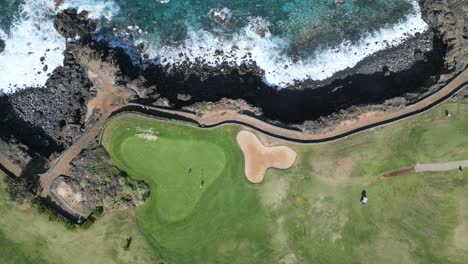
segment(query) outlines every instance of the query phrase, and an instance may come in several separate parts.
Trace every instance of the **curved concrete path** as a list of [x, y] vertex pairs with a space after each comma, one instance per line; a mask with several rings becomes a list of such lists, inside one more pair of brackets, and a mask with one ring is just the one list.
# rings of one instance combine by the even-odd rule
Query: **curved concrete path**
[[194, 121], [205, 127], [214, 127], [226, 124], [237, 124], [252, 128], [267, 135], [280, 139], [296, 143], [303, 143], [308, 144], [328, 142], [336, 140], [373, 128], [382, 126], [405, 119], [424, 112], [444, 102], [466, 85], [468, 84], [468, 69], [466, 69], [456, 77], [443, 88], [437, 92], [423, 99], [416, 103], [393, 112], [374, 112], [371, 117], [367, 114], [361, 115], [357, 121], [353, 122], [346, 122], [340, 125], [331, 131], [320, 133], [308, 133], [276, 126], [251, 116], [232, 111], [224, 111], [206, 116], [198, 116], [192, 112], [178, 110], [160, 107], [148, 106], [135, 103], [129, 103], [128, 106], [135, 108], [126, 110], [133, 110], [158, 116], [160, 113]]

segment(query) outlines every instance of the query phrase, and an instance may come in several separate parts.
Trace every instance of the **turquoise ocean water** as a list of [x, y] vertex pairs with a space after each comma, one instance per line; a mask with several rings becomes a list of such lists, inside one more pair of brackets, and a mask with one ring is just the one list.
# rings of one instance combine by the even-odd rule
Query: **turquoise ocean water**
[[[120, 12], [112, 20], [122, 25], [137, 25], [142, 29], [150, 34], [154, 41], [158, 41], [162, 43], [184, 41], [190, 31], [205, 30], [221, 36], [228, 36], [240, 31], [254, 18], [261, 17], [270, 23], [269, 29], [273, 35], [278, 36], [290, 41], [290, 47], [289, 52], [308, 56], [318, 44], [329, 45], [336, 45], [345, 40], [351, 40], [356, 41], [362, 33], [369, 32], [377, 29], [383, 25], [395, 23], [410, 13], [413, 7], [407, 0], [347, 0], [343, 2], [332, 0], [297, 0], [293, 1], [275, 0], [172, 0], [168, 2], [152, 0], [115, 0], [116, 4], [120, 7]], [[220, 17], [216, 20], [215, 13], [220, 13]]]
[[[7, 48], [0, 56], [0, 88], [7, 92], [13, 91], [12, 85], [42, 85], [46, 78], [46, 74], [37, 74], [38, 65], [36, 60], [45, 54], [51, 70], [60, 64], [64, 47], [63, 41], [52, 28], [52, 16], [61, 9], [71, 7], [91, 11], [91, 17], [101, 20], [101, 26], [113, 28], [115, 32], [125, 38], [131, 38], [137, 43], [143, 42], [150, 57], [161, 57], [164, 62], [174, 66], [184, 60], [193, 60], [200, 58], [213, 65], [226, 61], [237, 64], [252, 60], [265, 70], [265, 81], [277, 85], [284, 85], [307, 78], [322, 79], [329, 77], [335, 72], [352, 66], [366, 56], [374, 52], [399, 43], [409, 36], [427, 30], [427, 25], [422, 21], [419, 8], [413, 0], [294, 0], [290, 1], [274, 0], [90, 0], [66, 0], [56, 9], [53, 0], [0, 0], [0, 38], [6, 40]], [[11, 65], [11, 60], [18, 61]]]

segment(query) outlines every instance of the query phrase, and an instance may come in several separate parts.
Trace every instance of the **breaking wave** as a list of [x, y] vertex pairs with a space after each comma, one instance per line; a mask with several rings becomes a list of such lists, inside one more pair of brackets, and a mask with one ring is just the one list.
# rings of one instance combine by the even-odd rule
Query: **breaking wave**
[[[27, 87], [39, 87], [43, 86], [51, 73], [56, 67], [63, 65], [63, 52], [65, 49], [65, 40], [54, 30], [52, 18], [56, 11], [53, 0], [27, 0], [19, 8], [19, 12], [12, 24], [7, 30], [0, 29], [0, 38], [5, 40], [6, 48], [0, 55], [0, 91], [7, 93], [11, 93], [19, 89]], [[91, 10], [91, 17], [97, 17], [104, 16], [110, 19], [115, 12], [119, 11], [111, 1], [101, 2], [95, 2], [87, 0], [71, 0], [65, 2], [60, 8], [76, 7], [79, 9]]]
[[213, 66], [225, 62], [239, 65], [243, 63], [251, 63], [255, 61], [257, 65], [265, 71], [264, 81], [280, 86], [285, 86], [304, 79], [322, 80], [330, 77], [337, 72], [353, 66], [366, 57], [376, 52], [399, 44], [417, 33], [421, 33], [428, 29], [428, 25], [422, 20], [419, 6], [416, 2], [412, 2], [414, 11], [395, 24], [385, 26], [376, 31], [363, 34], [357, 42], [345, 41], [334, 47], [320, 47], [308, 58], [293, 58], [287, 55], [289, 43], [286, 39], [272, 35], [269, 30], [270, 24], [266, 19], [259, 17], [250, 18], [250, 23], [239, 32], [229, 39], [222, 38], [204, 30], [190, 30], [187, 38], [182, 45], [157, 47], [149, 45], [147, 52], [154, 57], [160, 57], [162, 63], [171, 67], [176, 67], [187, 60], [193, 61], [197, 60]]
[[[196, 28], [189, 28], [186, 40], [176, 46], [162, 46], [149, 40], [145, 32], [136, 27], [136, 31], [141, 33], [136, 42], [146, 41], [148, 54], [152, 57], [159, 57], [162, 64], [176, 67], [187, 60], [198, 61], [214, 66], [224, 62], [234, 64], [255, 63], [266, 72], [264, 78], [266, 83], [279, 86], [286, 86], [305, 79], [324, 80], [337, 72], [353, 66], [366, 57], [376, 52], [398, 44], [417, 33], [423, 33], [428, 27], [421, 17], [420, 8], [416, 2], [412, 1], [413, 8], [412, 12], [395, 24], [383, 26], [378, 30], [361, 35], [358, 41], [345, 41], [335, 46], [320, 46], [308, 57], [292, 57], [287, 53], [291, 45], [287, 39], [275, 35], [270, 32], [271, 23], [264, 17], [251, 17], [248, 24], [229, 37]], [[6, 41], [6, 48], [0, 55], [0, 92], [11, 93], [19, 88], [43, 86], [51, 72], [63, 63], [64, 39], [54, 30], [52, 18], [56, 11], [53, 0], [29, 0], [21, 5], [19, 14], [8, 30], [0, 31], [0, 37]], [[77, 0], [66, 0], [59, 9], [74, 7], [80, 10], [88, 10], [93, 18], [106, 17], [109, 21], [121, 10], [113, 1]], [[231, 10], [220, 7], [212, 10], [206, 15], [220, 23], [230, 20]], [[165, 0], [159, 2], [170, 2]]]

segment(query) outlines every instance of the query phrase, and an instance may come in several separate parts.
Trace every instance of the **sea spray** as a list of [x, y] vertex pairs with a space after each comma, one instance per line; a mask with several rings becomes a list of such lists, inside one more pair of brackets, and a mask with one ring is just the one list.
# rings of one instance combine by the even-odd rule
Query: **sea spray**
[[0, 55], [0, 87], [5, 93], [9, 93], [13, 92], [19, 88], [40, 86], [44, 85], [50, 73], [58, 66], [62, 65], [63, 57], [62, 53], [65, 47], [64, 40], [54, 29], [52, 20], [49, 18], [54, 14], [53, 7], [53, 1], [47, 0], [34, 0], [26, 2], [20, 6], [20, 12], [17, 18], [13, 22], [10, 28], [10, 33], [0, 32], [0, 38], [4, 39], [6, 44], [5, 50]]
[[[144, 52], [170, 68], [191, 61], [199, 60], [214, 66], [221, 63], [240, 64], [254, 63], [265, 71], [264, 81], [272, 85], [287, 86], [297, 81], [308, 79], [321, 80], [331, 76], [336, 72], [355, 65], [364, 58], [380, 50], [399, 44], [408, 38], [427, 29], [427, 25], [422, 19], [419, 7], [415, 1], [411, 1], [414, 8], [396, 23], [394, 17], [391, 24], [380, 24], [380, 29], [361, 34], [359, 38], [351, 40], [344, 40], [338, 44], [329, 44], [323, 43], [301, 55], [291, 55], [292, 40], [283, 35], [277, 33], [278, 24], [271, 22], [276, 13], [275, 9], [282, 10], [277, 6], [247, 4], [255, 9], [251, 12], [242, 9], [241, 1], [229, 2], [229, 8], [220, 5], [199, 7], [196, 12], [209, 8], [199, 22], [190, 23], [195, 11], [178, 9], [180, 1], [157, 1], [145, 2], [149, 7], [157, 5], [158, 9], [147, 8], [141, 11], [134, 3], [122, 1], [66, 0], [56, 11], [52, 0], [34, 0], [25, 2], [21, 7], [21, 13], [14, 22], [8, 35], [0, 30], [0, 36], [6, 40], [6, 50], [0, 54], [0, 88], [9, 93], [26, 86], [42, 86], [53, 69], [62, 64], [65, 42], [53, 29], [52, 16], [61, 9], [73, 7], [79, 10], [89, 10], [91, 18], [105, 17], [122, 30], [130, 26], [139, 30], [131, 30], [122, 36], [133, 37], [135, 43], [144, 42], [146, 48]], [[183, 34], [175, 33], [184, 37], [180, 40], [164, 39], [159, 32], [180, 26], [180, 21], [188, 31]], [[161, 8], [167, 8], [169, 17], [167, 21], [179, 20], [177, 25], [159, 23], [167, 20], [155, 21], [161, 17], [153, 15]], [[138, 25], [138, 16], [148, 13], [147, 24]], [[186, 19], [183, 14], [188, 12], [190, 19]], [[349, 4], [357, 4], [351, 0]]]
[[336, 72], [353, 66], [366, 57], [376, 52], [402, 43], [405, 39], [427, 30], [428, 26], [422, 19], [420, 9], [416, 2], [412, 2], [414, 10], [394, 25], [386, 25], [376, 31], [362, 34], [358, 41], [352, 42], [347, 40], [336, 46], [319, 46], [311, 56], [304, 58], [295, 58], [288, 55], [288, 49], [291, 44], [288, 40], [272, 34], [269, 29], [271, 24], [267, 19], [259, 17], [251, 17], [249, 23], [236, 34], [230, 38], [221, 37], [205, 30], [199, 30], [189, 29], [187, 38], [181, 45], [157, 47], [149, 45], [147, 51], [152, 57], [161, 57], [161, 62], [171, 67], [176, 67], [187, 60], [193, 61], [197, 59], [203, 60], [208, 64], [213, 66], [225, 62], [238, 65], [254, 61], [261, 68], [265, 71], [265, 81], [271, 84], [286, 86], [305, 79], [322, 80], [332, 76]]
[[115, 3], [111, 1], [70, 0], [66, 1], [56, 9], [53, 0], [27, 0], [19, 8], [19, 14], [15, 19], [9, 29], [9, 34], [0, 29], [0, 39], [4, 39], [6, 44], [6, 48], [0, 55], [0, 89], [5, 93], [11, 93], [19, 89], [27, 87], [39, 87], [43, 86], [54, 69], [59, 66], [63, 65], [63, 52], [65, 49], [65, 40], [55, 30], [53, 24], [53, 17], [56, 13], [66, 8], [76, 8], [79, 10], [86, 10], [90, 12], [90, 18], [105, 17], [110, 20], [119, 10]]

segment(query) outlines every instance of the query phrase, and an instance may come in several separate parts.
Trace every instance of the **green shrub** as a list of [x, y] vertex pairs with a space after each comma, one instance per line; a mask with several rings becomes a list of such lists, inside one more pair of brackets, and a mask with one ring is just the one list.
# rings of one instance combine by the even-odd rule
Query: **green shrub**
[[62, 223], [67, 229], [74, 230], [76, 229], [78, 225], [76, 223], [72, 222], [68, 219], [51, 208], [43, 201], [39, 199], [34, 199], [30, 202], [32, 207], [37, 209], [40, 214], [43, 214], [48, 216], [49, 221], [58, 222]]

